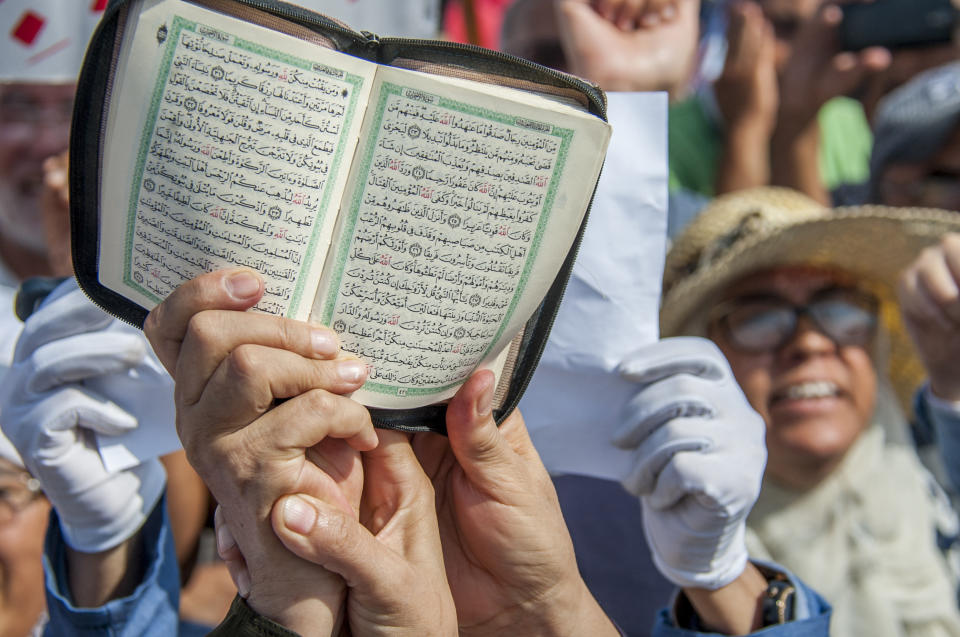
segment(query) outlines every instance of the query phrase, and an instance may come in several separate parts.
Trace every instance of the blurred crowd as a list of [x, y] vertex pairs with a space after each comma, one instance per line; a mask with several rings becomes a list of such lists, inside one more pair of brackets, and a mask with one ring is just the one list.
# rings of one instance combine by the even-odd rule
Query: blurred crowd
[[[72, 281], [68, 153], [78, 65], [106, 2], [0, 1], [0, 246], [0, 635], [280, 635], [297, 634], [696, 635], [705, 633], [879, 637], [960, 637], [960, 99], [960, 12], [947, 0], [302, 0], [297, 3], [382, 35], [449, 39], [495, 49], [587, 79], [609, 94], [658, 91], [668, 95], [668, 172], [659, 342], [633, 343], [600, 310], [554, 329], [597, 333], [620, 357], [602, 373], [632, 387], [611, 445], [632, 455], [632, 471], [620, 481], [556, 471], [526, 433], [545, 405], [530, 399], [497, 428], [491, 415], [493, 376], [477, 372], [447, 406], [447, 436], [374, 430], [367, 410], [346, 396], [365, 381], [365, 368], [342, 358], [332, 330], [247, 312], [262, 296], [265, 283], [247, 270], [212, 272], [183, 286], [150, 314], [143, 332], [105, 315]], [[184, 450], [118, 471], [105, 467], [95, 439], [149, 426], [177, 428]], [[631, 244], [608, 212], [602, 187], [595, 198], [585, 246]], [[51, 292], [24, 322], [13, 313], [18, 286], [45, 276]], [[618, 294], [598, 287], [568, 292], [567, 307], [589, 294], [613, 316]], [[619, 151], [606, 158], [611, 180], [631, 157]], [[614, 139], [629, 111], [611, 117]], [[577, 260], [586, 269], [593, 255], [585, 248]], [[611, 267], [634, 268], [629, 256]], [[584, 391], [584, 411], [597, 398]]]

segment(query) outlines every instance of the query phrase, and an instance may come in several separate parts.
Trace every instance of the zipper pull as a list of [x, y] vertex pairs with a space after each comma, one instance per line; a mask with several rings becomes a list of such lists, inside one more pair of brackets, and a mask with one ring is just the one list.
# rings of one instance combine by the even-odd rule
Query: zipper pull
[[378, 34], [365, 30], [361, 30], [360, 32], [366, 40], [366, 45], [368, 49], [373, 50], [377, 49], [380, 45], [380, 37]]

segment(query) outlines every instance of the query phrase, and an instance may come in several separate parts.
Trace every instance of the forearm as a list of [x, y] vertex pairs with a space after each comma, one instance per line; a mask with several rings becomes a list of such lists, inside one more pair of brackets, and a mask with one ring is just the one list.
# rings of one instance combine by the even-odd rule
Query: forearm
[[503, 612], [481, 625], [460, 626], [460, 637], [483, 637], [507, 634], [527, 634], [542, 637], [572, 637], [580, 635], [589, 635], [597, 637], [619, 637], [621, 633], [603, 611], [579, 575], [577, 581], [557, 587], [548, 597], [523, 603], [513, 607], [512, 612]]
[[820, 176], [819, 161], [820, 129], [815, 117], [807, 119], [781, 115], [780, 121], [772, 137], [770, 153], [771, 161], [771, 184], [791, 188], [803, 193], [824, 205], [830, 205], [829, 195]]
[[717, 168], [715, 190], [717, 195], [755, 187], [764, 186], [770, 184], [770, 132], [763, 127], [748, 123], [728, 126], [724, 150]]
[[288, 595], [273, 597], [268, 594], [250, 598], [246, 601], [253, 611], [293, 632], [303, 635], [338, 635], [343, 622], [343, 602], [345, 598], [345, 591], [338, 604], [332, 603], [328, 599], [322, 600], [312, 595], [308, 586], [300, 596]]
[[98, 553], [84, 553], [73, 549], [68, 546], [66, 551], [69, 587], [74, 605], [79, 608], [93, 608], [101, 606], [112, 600], [129, 596], [143, 579], [144, 571], [143, 547], [142, 532], [137, 532], [134, 536], [117, 546]]
[[71, 564], [67, 554], [69, 550], [56, 512], [52, 514], [45, 545], [44, 567], [46, 572], [47, 606], [50, 619], [45, 634], [51, 637], [82, 635], [108, 635], [115, 636], [134, 635], [145, 637], [173, 635], [177, 633], [179, 582], [173, 544], [166, 515], [165, 499], [156, 505], [137, 535], [141, 544], [141, 552], [137, 560], [143, 567], [142, 580], [134, 583], [132, 595], [109, 600], [100, 607], [80, 607], [71, 594], [71, 566], [74, 573], [80, 564]]
[[700, 619], [702, 625], [712, 631], [730, 635], [747, 635], [761, 626], [761, 607], [762, 599], [767, 587], [767, 581], [752, 563], [748, 562], [744, 572], [735, 580], [727, 585], [715, 590], [696, 588], [684, 588], [683, 590]]

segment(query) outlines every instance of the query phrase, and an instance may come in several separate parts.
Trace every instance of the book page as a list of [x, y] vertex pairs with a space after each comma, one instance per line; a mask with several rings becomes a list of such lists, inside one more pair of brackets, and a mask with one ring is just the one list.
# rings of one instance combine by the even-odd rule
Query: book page
[[358, 135], [375, 65], [181, 0], [152, 0], [133, 5], [112, 95], [103, 160], [101, 203], [101, 282], [150, 310], [180, 284], [202, 273], [225, 267], [245, 265], [263, 274], [267, 292], [255, 309], [294, 318], [308, 317]]
[[367, 361], [370, 379], [353, 397], [367, 406], [390, 408], [415, 407], [448, 399], [477, 367], [490, 367], [541, 302], [573, 242], [590, 199], [610, 134], [604, 121], [531, 93], [384, 67], [378, 73], [330, 255], [312, 317], [337, 331], [344, 349]]

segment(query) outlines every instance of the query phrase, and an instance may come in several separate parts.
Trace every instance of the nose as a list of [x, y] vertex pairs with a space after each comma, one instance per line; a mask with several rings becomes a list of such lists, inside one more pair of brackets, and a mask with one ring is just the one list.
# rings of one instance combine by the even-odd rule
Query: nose
[[837, 345], [828, 335], [821, 331], [807, 315], [801, 315], [798, 319], [797, 328], [788, 342], [779, 349], [778, 355], [786, 360], [801, 360], [811, 357], [835, 354], [837, 350]]

